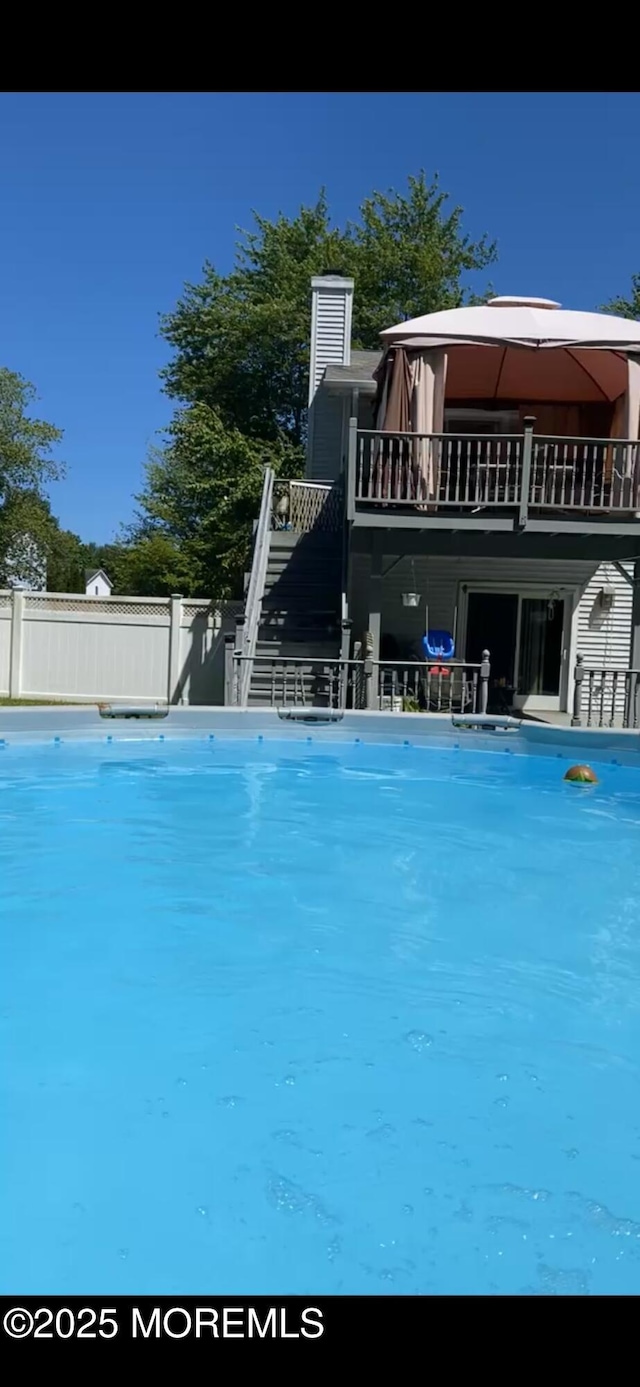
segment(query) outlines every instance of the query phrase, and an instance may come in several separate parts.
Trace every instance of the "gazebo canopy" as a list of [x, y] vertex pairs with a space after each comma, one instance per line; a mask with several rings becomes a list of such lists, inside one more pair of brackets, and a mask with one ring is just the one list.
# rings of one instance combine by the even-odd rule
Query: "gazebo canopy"
[[457, 343], [495, 345], [504, 344], [535, 349], [566, 347], [598, 348], [619, 351], [640, 351], [640, 323], [606, 314], [566, 310], [552, 300], [510, 297], [493, 298], [485, 305], [447, 310], [430, 314], [395, 325], [380, 334], [385, 346], [400, 345], [412, 348], [442, 346]]
[[[505, 297], [492, 299], [486, 305], [442, 311], [396, 325], [380, 334], [386, 349], [403, 349], [411, 359], [424, 353], [433, 362], [446, 359], [446, 397], [448, 401], [485, 400], [556, 404], [614, 403], [629, 393], [631, 374], [640, 376], [637, 355], [640, 351], [640, 323], [605, 314], [566, 310], [551, 300]], [[640, 381], [631, 393], [638, 394]]]

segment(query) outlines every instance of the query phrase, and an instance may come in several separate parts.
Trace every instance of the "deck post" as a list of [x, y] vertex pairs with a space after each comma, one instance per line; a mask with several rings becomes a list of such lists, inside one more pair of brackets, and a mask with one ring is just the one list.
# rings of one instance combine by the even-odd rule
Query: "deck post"
[[519, 511], [519, 528], [526, 529], [530, 496], [533, 444], [533, 432], [536, 420], [534, 416], [526, 416], [524, 420], [524, 429], [520, 494]]
[[339, 706], [344, 709], [347, 704], [347, 699], [349, 668], [348, 664], [350, 653], [352, 621], [345, 617], [342, 621], [339, 688]]
[[230, 633], [225, 635], [224, 642], [224, 705], [229, 706], [233, 704], [234, 700], [233, 694], [234, 674], [234, 651], [235, 639], [234, 634]]
[[584, 677], [583, 655], [577, 653], [574, 675], [573, 712], [570, 725], [578, 727], [582, 725], [582, 684]]
[[347, 473], [347, 521], [353, 521], [355, 514], [356, 481], [357, 459], [357, 439], [358, 421], [356, 416], [349, 419], [348, 432]]
[[373, 679], [374, 667], [372, 659], [368, 656], [363, 663], [363, 668], [365, 683], [365, 708], [369, 710], [377, 707], [377, 700], [375, 694], [374, 683]]
[[482, 660], [480, 670], [480, 714], [487, 714], [490, 671], [490, 653], [487, 649], [482, 652]]
[[370, 636], [369, 647], [369, 654], [374, 661], [380, 661], [381, 611], [383, 575], [382, 570], [382, 553], [374, 535], [371, 557], [371, 564], [369, 586], [369, 607], [368, 630]]
[[631, 581], [632, 593], [631, 627], [629, 661], [629, 672], [626, 682], [626, 693], [624, 723], [624, 727], [637, 727], [637, 697], [640, 686], [638, 675], [634, 671], [640, 670], [640, 558], [635, 558], [632, 580], [622, 565], [615, 565], [626, 579]]

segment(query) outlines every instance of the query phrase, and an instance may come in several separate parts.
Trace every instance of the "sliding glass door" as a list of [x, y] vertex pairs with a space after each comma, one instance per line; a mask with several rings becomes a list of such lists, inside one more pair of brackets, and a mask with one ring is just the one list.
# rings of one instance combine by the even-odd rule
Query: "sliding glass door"
[[490, 696], [495, 704], [499, 694], [503, 703], [510, 702], [516, 708], [523, 710], [556, 711], [566, 707], [568, 658], [572, 601], [554, 593], [522, 593], [495, 589], [491, 591], [476, 590], [467, 593], [466, 658], [478, 662], [483, 648], [489, 649], [492, 675]]
[[561, 673], [564, 602], [546, 600], [540, 597], [532, 598], [521, 598], [517, 691], [520, 698], [559, 698]]

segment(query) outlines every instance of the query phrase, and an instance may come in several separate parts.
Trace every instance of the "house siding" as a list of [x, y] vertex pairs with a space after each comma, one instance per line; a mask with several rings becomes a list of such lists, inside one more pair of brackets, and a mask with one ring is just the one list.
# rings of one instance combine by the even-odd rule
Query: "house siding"
[[[573, 621], [569, 679], [569, 699], [573, 688], [572, 673], [577, 652], [583, 655], [585, 666], [600, 668], [628, 667], [630, 653], [632, 589], [613, 564], [567, 561], [455, 558], [407, 558], [402, 559], [382, 580], [381, 633], [393, 635], [403, 645], [418, 647], [425, 628], [427, 607], [429, 627], [453, 630], [461, 585], [512, 585], [514, 592], [521, 587], [538, 585], [550, 593], [555, 590], [577, 589], [577, 605]], [[370, 562], [368, 555], [352, 555], [350, 591], [350, 612], [355, 640], [367, 629]], [[602, 613], [597, 602], [598, 594], [604, 584], [615, 589], [614, 606], [610, 613]], [[402, 592], [416, 589], [422, 596], [418, 609], [402, 607]], [[393, 563], [393, 555], [383, 558], [383, 569]], [[623, 566], [632, 573], [630, 564]]]
[[342, 466], [346, 434], [347, 398], [336, 394], [332, 394], [322, 388], [317, 393], [309, 409], [309, 442], [307, 459], [306, 474], [309, 479], [314, 481], [335, 480], [339, 476]]
[[[628, 668], [630, 659], [632, 604], [632, 587], [612, 564], [603, 563], [593, 572], [585, 587], [578, 607], [577, 638], [576, 650], [583, 656], [585, 667]], [[613, 610], [608, 614], [603, 614], [598, 603], [598, 595], [603, 585], [613, 587], [615, 591]], [[622, 565], [633, 579], [633, 563]]]
[[[308, 478], [315, 481], [336, 480], [345, 465], [348, 436], [348, 424], [353, 404], [351, 394], [332, 393], [321, 384], [309, 409], [309, 442], [306, 472]], [[370, 430], [374, 428], [373, 398], [370, 394], [360, 393], [356, 405], [359, 429]]]

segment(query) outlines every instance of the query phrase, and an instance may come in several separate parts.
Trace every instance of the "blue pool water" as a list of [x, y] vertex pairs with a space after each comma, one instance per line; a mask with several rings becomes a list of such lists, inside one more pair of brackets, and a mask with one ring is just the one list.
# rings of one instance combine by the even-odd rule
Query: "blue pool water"
[[399, 747], [203, 740], [196, 741], [6, 748], [0, 755], [0, 1291], [29, 1293], [604, 1293], [640, 1292], [640, 773], [605, 764], [595, 791], [565, 786], [562, 760]]

